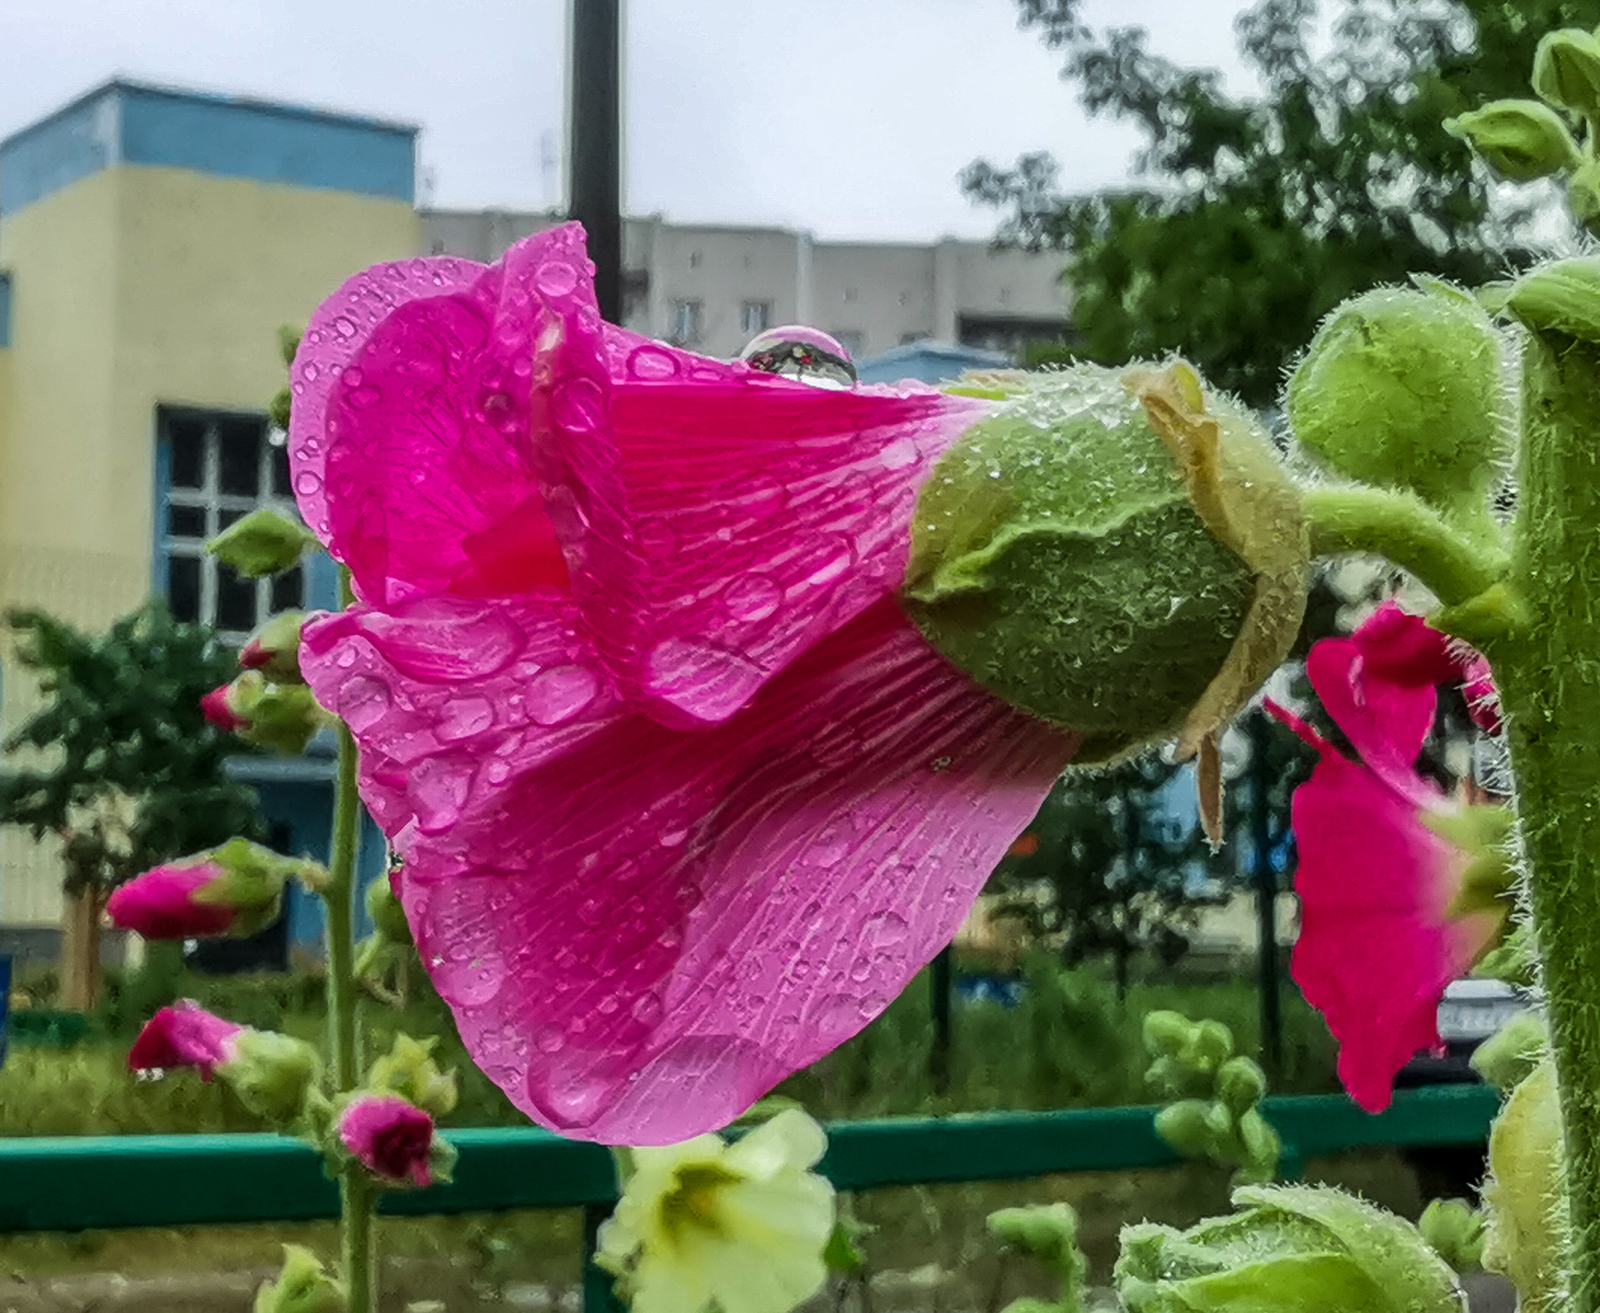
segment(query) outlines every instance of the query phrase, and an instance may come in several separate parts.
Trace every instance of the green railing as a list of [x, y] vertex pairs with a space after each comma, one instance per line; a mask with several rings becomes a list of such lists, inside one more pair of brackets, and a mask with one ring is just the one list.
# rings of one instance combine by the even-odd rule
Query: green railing
[[[338, 1216], [338, 1195], [312, 1148], [272, 1134], [35, 1138], [0, 1139], [0, 1233], [315, 1220]], [[1033, 1178], [1047, 1174], [1170, 1166], [1180, 1161], [1154, 1133], [1152, 1106], [1001, 1114], [833, 1123], [821, 1170], [841, 1192], [910, 1185]], [[568, 1207], [583, 1208], [587, 1246], [617, 1197], [612, 1158], [606, 1149], [531, 1128], [447, 1131], [459, 1155], [452, 1184], [384, 1196], [382, 1212], [415, 1215]], [[1262, 1109], [1284, 1141], [1283, 1174], [1296, 1177], [1310, 1158], [1362, 1148], [1471, 1144], [1483, 1141], [1500, 1101], [1492, 1089], [1465, 1084], [1399, 1092], [1388, 1111], [1369, 1117], [1343, 1096], [1290, 1096], [1265, 1099]], [[606, 1294], [603, 1281], [585, 1279], [585, 1307], [595, 1310]]]

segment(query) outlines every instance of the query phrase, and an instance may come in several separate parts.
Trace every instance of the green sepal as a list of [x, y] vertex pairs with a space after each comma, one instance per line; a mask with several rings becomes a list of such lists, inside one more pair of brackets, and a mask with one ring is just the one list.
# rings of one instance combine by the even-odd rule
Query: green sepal
[[1586, 227], [1593, 228], [1600, 219], [1600, 162], [1591, 161], [1577, 168], [1568, 182], [1567, 193], [1568, 206], [1574, 218]]
[[1507, 309], [1526, 326], [1535, 332], [1559, 334], [1588, 342], [1600, 342], [1600, 256], [1577, 256], [1543, 265], [1525, 275], [1514, 284], [1507, 300]]
[[1434, 1199], [1427, 1205], [1418, 1221], [1418, 1230], [1429, 1245], [1458, 1274], [1467, 1274], [1481, 1270], [1487, 1217], [1462, 1199]]
[[264, 1284], [258, 1291], [253, 1306], [254, 1313], [345, 1313], [348, 1306], [345, 1287], [327, 1274], [320, 1261], [310, 1249], [296, 1245], [284, 1245], [285, 1259], [278, 1279]]
[[1509, 99], [1494, 101], [1444, 122], [1444, 130], [1466, 142], [1497, 173], [1510, 180], [1530, 181], [1577, 167], [1583, 157], [1560, 115], [1538, 101]]
[[1489, 1155], [1490, 1179], [1483, 1190], [1489, 1218], [1482, 1260], [1485, 1268], [1508, 1277], [1518, 1290], [1520, 1313], [1552, 1313], [1563, 1305], [1563, 1269], [1570, 1236], [1570, 1216], [1564, 1180], [1564, 1152], [1561, 1110], [1554, 1063], [1546, 1058], [1514, 1089], [1491, 1128]]
[[1240, 1116], [1259, 1102], [1266, 1092], [1266, 1077], [1260, 1066], [1251, 1058], [1240, 1056], [1229, 1059], [1218, 1071], [1216, 1085], [1218, 1097], [1236, 1116]]
[[1531, 82], [1535, 93], [1548, 104], [1594, 121], [1600, 120], [1600, 41], [1594, 34], [1580, 29], [1570, 28], [1546, 33], [1537, 45]]
[[430, 1056], [439, 1039], [432, 1036], [420, 1041], [404, 1033], [397, 1033], [389, 1053], [376, 1059], [369, 1069], [366, 1085], [373, 1093], [394, 1093], [438, 1119], [454, 1110], [458, 1098], [457, 1073], [442, 1071]]
[[1506, 1021], [1491, 1037], [1479, 1044], [1470, 1057], [1470, 1064], [1486, 1081], [1505, 1092], [1512, 1090], [1528, 1077], [1550, 1051], [1547, 1023], [1539, 1011], [1529, 1008]]
[[1501, 941], [1482, 957], [1473, 969], [1472, 974], [1477, 977], [1499, 979], [1516, 986], [1531, 987], [1537, 982], [1538, 962], [1531, 922], [1523, 921], [1514, 925]]
[[317, 703], [309, 688], [302, 684], [279, 684], [269, 682], [259, 671], [246, 670], [233, 682], [229, 699], [231, 708], [244, 722], [236, 732], [245, 742], [285, 755], [300, 756], [318, 731], [330, 723], [328, 716]]
[[247, 1029], [238, 1032], [234, 1042], [235, 1056], [215, 1069], [228, 1082], [245, 1106], [280, 1129], [287, 1129], [300, 1122], [308, 1091], [315, 1087], [321, 1072], [321, 1057], [311, 1045], [276, 1032]]
[[238, 520], [208, 542], [205, 548], [209, 553], [244, 577], [252, 578], [282, 573], [297, 565], [305, 553], [316, 546], [318, 540], [306, 528], [269, 507], [261, 507]]
[[1493, 805], [1473, 805], [1452, 812], [1422, 811], [1419, 818], [1426, 827], [1469, 856], [1469, 861], [1461, 875], [1459, 885], [1445, 911], [1447, 917], [1456, 918], [1479, 912], [1494, 912], [1507, 917], [1516, 880], [1511, 844], [1516, 819], [1508, 807]]
[[864, 1229], [852, 1219], [841, 1217], [836, 1222], [823, 1251], [823, 1260], [830, 1271], [847, 1276], [857, 1275], [865, 1268], [866, 1260], [858, 1244]]

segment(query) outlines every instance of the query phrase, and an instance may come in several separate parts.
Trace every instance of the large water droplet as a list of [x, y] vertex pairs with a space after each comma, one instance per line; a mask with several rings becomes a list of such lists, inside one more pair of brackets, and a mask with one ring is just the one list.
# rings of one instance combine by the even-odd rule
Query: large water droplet
[[372, 726], [390, 710], [391, 702], [389, 690], [381, 681], [368, 676], [357, 676], [344, 684], [339, 693], [338, 712], [354, 732], [360, 732]]
[[529, 713], [538, 724], [552, 726], [567, 722], [579, 714], [593, 701], [599, 690], [599, 681], [594, 671], [574, 663], [549, 667], [541, 672], [528, 684], [526, 697]]
[[494, 711], [492, 705], [487, 699], [479, 697], [460, 697], [452, 700], [447, 706], [443, 715], [438, 722], [438, 731], [441, 739], [452, 742], [472, 737], [489, 728], [494, 723]]
[[765, 672], [745, 655], [712, 645], [683, 638], [669, 638], [655, 645], [646, 656], [643, 687], [664, 701], [700, 720], [721, 721], [743, 706], [760, 687]]
[[427, 682], [454, 684], [494, 674], [510, 663], [523, 649], [525, 638], [514, 622], [498, 608], [465, 599], [436, 597], [422, 599], [396, 608], [388, 614], [372, 612], [363, 617], [362, 630], [397, 669], [414, 678]]
[[740, 358], [753, 369], [826, 387], [847, 388], [854, 386], [858, 374], [846, 348], [836, 339], [819, 330], [803, 326], [784, 326], [764, 332], [750, 341], [740, 354]]
[[723, 591], [723, 601], [731, 617], [740, 621], [754, 622], [766, 619], [777, 610], [783, 599], [783, 589], [769, 576], [762, 574], [740, 575], [731, 581]]
[[467, 763], [450, 757], [439, 756], [426, 758], [412, 767], [408, 779], [407, 793], [416, 813], [419, 829], [425, 834], [436, 834], [447, 830], [458, 820], [469, 793], [472, 767]]

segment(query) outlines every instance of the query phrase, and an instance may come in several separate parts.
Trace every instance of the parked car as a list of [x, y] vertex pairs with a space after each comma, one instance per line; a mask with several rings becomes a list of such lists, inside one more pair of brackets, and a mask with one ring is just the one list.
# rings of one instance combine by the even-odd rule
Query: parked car
[[1530, 1005], [1526, 994], [1500, 980], [1469, 978], [1459, 979], [1448, 986], [1438, 1009], [1438, 1028], [1443, 1048], [1442, 1053], [1419, 1053], [1397, 1074], [1396, 1087], [1415, 1087], [1432, 1084], [1477, 1082], [1481, 1079], [1469, 1063], [1473, 1051], [1509, 1020]]

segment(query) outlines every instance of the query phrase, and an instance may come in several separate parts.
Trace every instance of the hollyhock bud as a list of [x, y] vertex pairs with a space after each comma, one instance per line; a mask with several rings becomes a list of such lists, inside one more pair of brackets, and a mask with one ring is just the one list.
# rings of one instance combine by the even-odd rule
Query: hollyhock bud
[[1510, 290], [1506, 306], [1524, 325], [1539, 333], [1554, 333], [1588, 342], [1600, 341], [1600, 256], [1578, 256], [1541, 265], [1517, 281]]
[[1458, 1273], [1477, 1271], [1482, 1267], [1486, 1217], [1463, 1199], [1434, 1199], [1427, 1206], [1418, 1220], [1418, 1230], [1429, 1245]]
[[285, 684], [299, 684], [304, 682], [299, 667], [299, 651], [303, 613], [296, 611], [287, 611], [274, 616], [261, 626], [242, 649], [238, 659], [241, 667], [260, 671], [268, 681]]
[[1176, 362], [1162, 371], [1078, 366], [1058, 374], [998, 380], [1013, 392], [949, 448], [920, 492], [912, 528], [912, 557], [903, 593], [912, 620], [949, 660], [1014, 706], [1090, 735], [1076, 760], [1107, 759], [1171, 734], [1190, 752], [1236, 709], [1287, 651], [1303, 613], [1309, 554], [1299, 495], [1253, 420], [1241, 409], [1205, 391], [1190, 367]]
[[1266, 1081], [1264, 1073], [1258, 1064], [1246, 1057], [1234, 1057], [1225, 1062], [1218, 1072], [1216, 1085], [1218, 1096], [1237, 1117], [1258, 1103], [1266, 1092]]
[[142, 1029], [129, 1050], [128, 1065], [130, 1070], [168, 1069], [185, 1066], [196, 1066], [203, 1081], [209, 1081], [217, 1067], [236, 1056], [238, 1037], [245, 1028], [206, 1011], [190, 1000], [181, 1000], [173, 1005], [160, 1009]]
[[366, 1168], [387, 1182], [425, 1187], [433, 1182], [434, 1124], [431, 1116], [405, 1099], [393, 1094], [358, 1094], [337, 1119], [340, 1142]]
[[1445, 122], [1447, 132], [1467, 142], [1501, 176], [1515, 180], [1533, 180], [1575, 167], [1582, 157], [1561, 117], [1545, 105], [1530, 100], [1503, 100], [1490, 103]]
[[345, 1288], [328, 1275], [313, 1252], [301, 1246], [285, 1245], [285, 1261], [277, 1281], [264, 1284], [257, 1293], [252, 1313], [344, 1313], [348, 1306]]
[[246, 669], [232, 684], [208, 694], [202, 701], [208, 720], [222, 728], [236, 731], [245, 742], [286, 755], [297, 755], [303, 752], [313, 736], [328, 723], [328, 717], [304, 684], [270, 682], [259, 669]]
[[235, 1037], [233, 1057], [216, 1069], [235, 1090], [246, 1107], [275, 1125], [285, 1128], [299, 1117], [307, 1093], [319, 1079], [321, 1064], [316, 1050], [309, 1044], [275, 1032], [246, 1029]]
[[116, 888], [107, 903], [107, 913], [118, 927], [134, 931], [148, 939], [181, 939], [224, 935], [249, 936], [274, 922], [280, 913], [284, 882], [307, 865], [240, 838], [212, 851], [155, 868]]
[[1521, 1313], [1550, 1313], [1563, 1305], [1563, 1275], [1571, 1228], [1569, 1202], [1564, 1182], [1565, 1150], [1558, 1086], [1553, 1061], [1547, 1058], [1511, 1092], [1491, 1130], [1489, 1153], [1490, 1178], [1483, 1191], [1489, 1217], [1482, 1258], [1485, 1269], [1507, 1276], [1517, 1288]]
[[316, 545], [316, 539], [307, 529], [272, 509], [262, 507], [239, 519], [207, 543], [207, 551], [242, 576], [253, 577], [278, 574], [295, 566], [307, 550]]
[[246, 721], [233, 707], [233, 685], [222, 685], [201, 697], [201, 707], [206, 721], [225, 732], [236, 732], [247, 725]]
[[1271, 1308], [1282, 1313], [1322, 1313], [1357, 1308], [1376, 1313], [1459, 1313], [1464, 1303], [1452, 1272], [1408, 1222], [1334, 1189], [1298, 1187], [1241, 1187], [1232, 1196], [1241, 1213], [1204, 1221], [1186, 1231], [1148, 1223], [1125, 1228], [1113, 1282], [1128, 1313], [1220, 1313]]
[[1488, 489], [1512, 441], [1511, 401], [1503, 367], [1501, 337], [1486, 312], [1468, 294], [1435, 282], [1418, 289], [1377, 289], [1344, 303], [1323, 323], [1291, 379], [1286, 398], [1289, 420], [1302, 447], [1337, 473], [1375, 486], [1409, 490], [1441, 511], [1481, 516], [1487, 507]]
[[430, 1056], [437, 1042], [436, 1036], [420, 1041], [402, 1033], [396, 1035], [391, 1051], [372, 1064], [367, 1083], [372, 1090], [396, 1094], [434, 1116], [444, 1116], [455, 1108], [458, 1096], [456, 1072], [443, 1072]]
[[1549, 104], [1593, 120], [1600, 118], [1600, 40], [1592, 33], [1579, 29], [1563, 29], [1547, 33], [1540, 41], [1536, 50], [1532, 81], [1533, 91]]
[[1087, 1260], [1078, 1244], [1079, 1220], [1075, 1211], [1068, 1203], [1058, 1203], [1002, 1209], [987, 1216], [987, 1230], [1003, 1243], [1027, 1253], [1060, 1278], [1069, 1297], [1079, 1293], [1088, 1268]]

